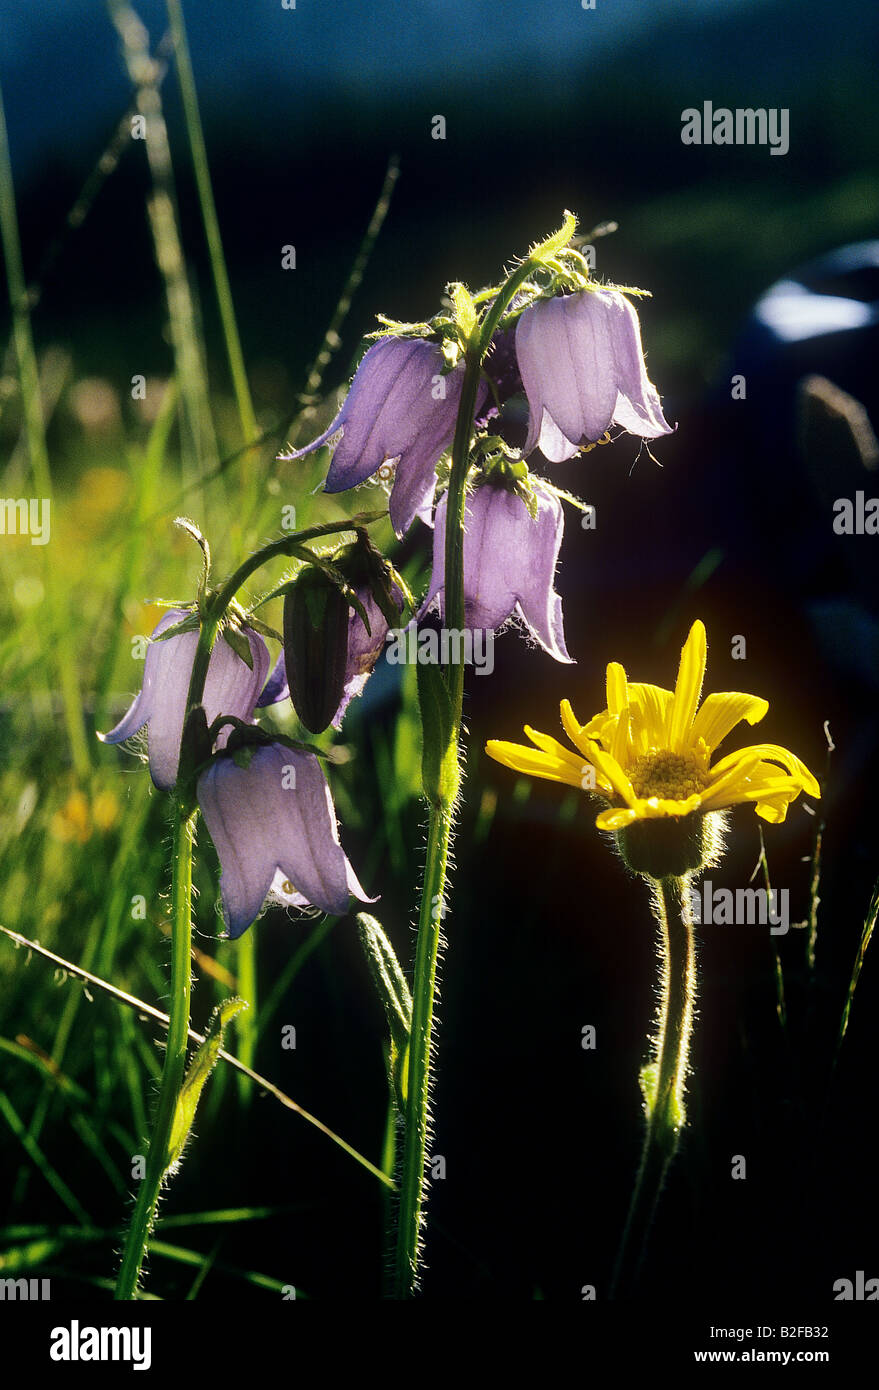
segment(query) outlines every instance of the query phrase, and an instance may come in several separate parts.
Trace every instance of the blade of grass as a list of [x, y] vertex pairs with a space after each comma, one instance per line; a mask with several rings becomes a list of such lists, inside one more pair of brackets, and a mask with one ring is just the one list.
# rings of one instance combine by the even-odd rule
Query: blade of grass
[[[123, 882], [125, 868], [130, 857], [138, 847], [141, 828], [147, 812], [149, 803], [145, 792], [141, 790], [139, 803], [131, 807], [126, 822], [126, 831], [109, 876], [119, 884]], [[107, 937], [111, 936], [116, 916], [111, 904], [111, 911], [108, 918], [103, 909], [92, 918], [83, 953], [84, 966], [80, 978], [88, 979], [88, 972], [98, 956], [99, 950], [107, 951]], [[67, 997], [56, 1031], [51, 1053], [52, 1064], [56, 1069], [61, 1067], [82, 1000], [80, 993], [72, 992]], [[38, 1099], [29, 1127], [29, 1136], [38, 1143], [54, 1094], [53, 1087], [46, 1085]], [[13, 1195], [13, 1206], [24, 1200], [29, 1179], [28, 1169], [19, 1175]], [[98, 1077], [98, 1093], [106, 1093], [107, 1087], [101, 1085], [100, 1071]]]
[[136, 456], [129, 461], [135, 481], [136, 492], [133, 517], [125, 530], [125, 547], [113, 596], [107, 604], [110, 631], [106, 640], [104, 655], [95, 677], [96, 723], [99, 730], [108, 719], [107, 697], [119, 657], [120, 645], [118, 635], [125, 619], [124, 605], [127, 598], [138, 590], [146, 538], [146, 519], [155, 507], [168, 440], [178, 407], [179, 397], [176, 380], [168, 383], [141, 459]]
[[[260, 1273], [224, 1263], [219, 1263], [214, 1266], [220, 1272], [240, 1279], [255, 1286], [277, 1293], [284, 1293], [290, 1286], [289, 1281], [281, 1281]], [[171, 1260], [187, 1265], [201, 1265], [206, 1257], [199, 1252], [161, 1241], [149, 1240], [149, 1251], [151, 1255], [160, 1255]], [[297, 1288], [297, 1298], [301, 1296]]]
[[[321, 1121], [300, 1106], [265, 1077], [246, 1067], [235, 1057], [221, 1048], [217, 1056], [236, 1069], [245, 1073], [260, 1089], [271, 1095], [285, 1107], [300, 1115], [303, 1119], [321, 1132], [386, 1186], [394, 1187], [393, 1180]], [[169, 1022], [168, 1015], [68, 961], [7, 927], [0, 925], [0, 932], [19, 945], [36, 952], [71, 974], [83, 980], [167, 1028]], [[189, 1028], [188, 1038], [198, 1044], [205, 1042], [204, 1036]]]
[[211, 1251], [204, 1256], [201, 1266], [185, 1297], [185, 1301], [192, 1301], [196, 1299], [207, 1276], [213, 1268], [223, 1243], [222, 1234], [216, 1241]]
[[328, 917], [319, 922], [307, 938], [292, 955], [284, 969], [265, 998], [258, 1023], [259, 1035], [263, 1035], [287, 991], [308, 959], [319, 947], [337, 922], [337, 918]]
[[[244, 443], [251, 445], [256, 441], [259, 431], [250, 393], [223, 250], [188, 45], [182, 8], [179, 0], [165, 0], [174, 48], [184, 114], [217, 301], [219, 308], [229, 367]], [[245, 455], [245, 486], [251, 472]]]
[[[40, 391], [39, 375], [31, 327], [29, 300], [24, 274], [2, 92], [0, 87], [0, 236], [2, 240], [20, 385], [25, 434], [27, 439], [34, 485], [39, 496], [51, 505], [53, 494]], [[46, 646], [53, 652], [62, 698], [64, 719], [74, 768], [82, 782], [90, 775], [91, 759], [86, 737], [72, 641], [72, 629], [62, 609], [52, 567], [45, 553], [49, 546], [42, 546], [44, 585], [51, 637]]]
[[833, 1065], [835, 1069], [847, 1030], [855, 992], [863, 966], [867, 949], [879, 914], [879, 879], [877, 879], [863, 927], [854, 963], [838, 1034]]
[[71, 1213], [84, 1226], [90, 1226], [92, 1221], [79, 1201], [44, 1153], [27, 1132], [27, 1129], [4, 1092], [0, 1091], [0, 1112], [33, 1164], [37, 1168], [48, 1184]]
[[[124, 58], [144, 123], [145, 144], [153, 188], [147, 204], [158, 266], [164, 279], [172, 345], [181, 394], [183, 425], [182, 437], [183, 483], [197, 485], [204, 473], [216, 467], [218, 455], [211, 417], [206, 375], [194, 301], [181, 241], [172, 162], [158, 83], [159, 67], [150, 55], [148, 33], [133, 8], [124, 0], [108, 0], [111, 17], [122, 41]], [[193, 499], [197, 507], [201, 502], [197, 490]]]

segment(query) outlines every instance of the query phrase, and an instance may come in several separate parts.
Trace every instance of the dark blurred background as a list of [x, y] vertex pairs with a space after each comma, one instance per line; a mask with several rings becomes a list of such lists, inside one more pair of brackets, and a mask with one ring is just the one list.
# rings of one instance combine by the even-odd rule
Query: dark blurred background
[[[752, 308], [769, 286], [837, 248], [879, 237], [879, 9], [854, 0], [707, 0], [691, 3], [464, 0], [235, 4], [187, 0], [186, 16], [232, 290], [258, 405], [282, 411], [303, 386], [394, 152], [401, 162], [394, 199], [326, 384], [340, 385], [377, 311], [410, 320], [432, 313], [448, 279], [481, 286], [573, 209], [583, 230], [611, 218], [620, 229], [597, 243], [597, 275], [653, 291], [639, 308], [651, 376], [678, 431], [648, 454], [626, 440], [545, 473], [597, 506], [597, 531], [583, 531], [570, 510], [558, 581], [575, 668], [561, 668], [511, 634], [498, 640], [495, 676], [468, 681], [472, 748], [443, 973], [435, 1150], [447, 1157], [448, 1177], [433, 1186], [426, 1292], [440, 1298], [577, 1298], [589, 1282], [604, 1295], [641, 1144], [637, 1073], [653, 1003], [652, 927], [644, 889], [600, 843], [586, 802], [542, 783], [513, 796], [514, 777], [479, 754], [485, 737], [518, 738], [524, 721], [558, 735], [558, 699], [569, 695], [582, 719], [602, 707], [605, 663], [620, 659], [632, 678], [673, 685], [679, 649], [695, 616], [709, 627], [708, 689], [747, 689], [771, 699], [759, 736], [791, 747], [821, 776], [827, 719], [837, 746], [822, 814], [827, 816], [816, 978], [805, 970], [803, 932], [778, 939], [787, 984], [788, 1028], [778, 1025], [770, 939], [757, 927], [705, 929], [690, 1130], [659, 1217], [648, 1275], [652, 1288], [682, 1288], [691, 1299], [829, 1302], [836, 1278], [878, 1275], [873, 1147], [877, 987], [869, 959], [834, 1087], [827, 1091], [836, 1028], [879, 857], [876, 852], [877, 537], [835, 538], [828, 499], [870, 484], [830, 453], [816, 461], [797, 434], [799, 380], [824, 374], [876, 413], [875, 251], [858, 253], [867, 275], [817, 276], [818, 288], [869, 306], [859, 326], [825, 333], [805, 315], [794, 336], [769, 332]], [[114, 31], [99, 3], [50, 8], [2, 0], [2, 73], [27, 266], [43, 290], [33, 323], [41, 345], [63, 342], [80, 373], [105, 376], [123, 391], [133, 372], [168, 372], [164, 301], [143, 209], [149, 182], [142, 145], [130, 147], [78, 231], [64, 233], [64, 218], [131, 98]], [[184, 1165], [170, 1203], [304, 1202], [304, 1210], [260, 1232], [231, 1233], [223, 1254], [300, 1280], [313, 1296], [376, 1295], [381, 1212], [375, 1185], [309, 1130], [260, 1106], [246, 1134], [235, 1130], [231, 1097], [228, 1133], [202, 1165]], [[349, 922], [340, 924], [300, 977], [287, 1011], [305, 1042], [289, 1058], [267, 1041], [262, 1069], [372, 1156], [381, 1142], [382, 1026]], [[680, 112], [707, 99], [716, 106], [790, 109], [790, 149], [683, 146]], [[228, 390], [173, 71], [163, 84], [188, 252], [200, 288], [214, 389]], [[790, 888], [792, 919], [806, 916], [814, 820], [796, 803], [785, 826], [765, 830], [773, 884]], [[411, 950], [411, 869], [420, 862], [420, 819], [412, 804], [402, 826], [402, 869], [381, 864], [369, 886], [383, 893], [378, 912], [402, 954]], [[393, 739], [399, 693], [379, 674], [345, 725], [352, 740]], [[739, 810], [718, 884], [745, 886], [760, 852], [755, 818]], [[273, 915], [258, 925], [266, 973], [280, 967], [294, 928]], [[354, 785], [368, 804], [376, 795], [373, 765], [361, 751]], [[155, 0], [137, 7], [157, 43], [167, 21]], [[732, 1155], [747, 1156], [748, 1180], [730, 1181]], [[281, 272], [280, 247], [293, 243], [298, 269]], [[598, 1051], [580, 1049], [585, 1023], [597, 1026]], [[747, 660], [731, 659], [734, 635], [747, 638]], [[430, 138], [434, 115], [446, 117], [446, 140]], [[745, 375], [745, 399], [731, 398], [732, 375]], [[347, 836], [352, 861], [369, 847]]]

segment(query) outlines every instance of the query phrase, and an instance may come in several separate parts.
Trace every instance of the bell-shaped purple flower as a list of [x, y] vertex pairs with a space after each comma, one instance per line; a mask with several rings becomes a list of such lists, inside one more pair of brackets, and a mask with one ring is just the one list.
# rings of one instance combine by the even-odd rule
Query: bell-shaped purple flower
[[[361, 694], [384, 647], [389, 625], [369, 586], [356, 586], [355, 591], [367, 614], [370, 628], [368, 633], [360, 614], [353, 608], [350, 612], [348, 622], [348, 637], [344, 689], [340, 704], [331, 722], [334, 728], [339, 728], [350, 701]], [[285, 656], [282, 650], [258, 702], [260, 708], [282, 701], [291, 695], [287, 678]], [[395, 601], [403, 610], [403, 596], [395, 585], [393, 591]]]
[[[295, 906], [313, 905], [336, 916], [347, 912], [351, 894], [365, 902], [376, 901], [365, 894], [340, 844], [334, 808], [325, 776], [315, 755], [274, 742], [215, 759], [198, 780], [197, 793], [204, 819], [221, 864], [221, 892], [223, 912], [230, 938], [238, 938], [255, 920], [268, 897]], [[235, 761], [236, 757], [248, 762], [246, 766]]]
[[[185, 711], [198, 637], [197, 631], [186, 632], [163, 641], [155, 641], [165, 630], [189, 616], [186, 610], [172, 609], [167, 612], [153, 631], [145, 657], [143, 687], [124, 717], [114, 729], [100, 737], [105, 743], [118, 744], [131, 737], [147, 724], [149, 767], [153, 782], [160, 790], [169, 791], [176, 783]], [[210, 659], [204, 690], [203, 706], [208, 726], [221, 714], [234, 716], [244, 721], [251, 720], [270, 665], [269, 652], [263, 639], [254, 631], [243, 628], [251, 652], [252, 670], [221, 637], [216, 641]], [[229, 731], [223, 730], [217, 745], [223, 747]]]
[[647, 376], [636, 309], [620, 291], [586, 290], [534, 303], [521, 314], [516, 327], [516, 352], [529, 407], [529, 428], [524, 451], [527, 456], [537, 445], [548, 460], [558, 463], [575, 455], [582, 443], [598, 441], [612, 423], [648, 440], [673, 431], [662, 414], [659, 395]]
[[[538, 506], [537, 516], [533, 520], [523, 499], [506, 486], [485, 482], [468, 497], [465, 508], [463, 566], [466, 629], [496, 630], [515, 612], [544, 649], [558, 661], [573, 662], [566, 649], [560, 596], [554, 590], [554, 577], [563, 534], [563, 515], [560, 500], [537, 479], [531, 479]], [[436, 510], [432, 578], [422, 612], [440, 595], [440, 615], [444, 617], [445, 530], [447, 494], [442, 496]]]
[[[443, 376], [444, 359], [438, 345], [419, 338], [386, 337], [373, 344], [362, 358], [340, 411], [325, 432], [303, 448], [280, 457], [293, 460], [316, 450], [341, 431], [341, 438], [335, 448], [324, 491], [338, 493], [360, 484], [386, 463], [397, 460], [388, 512], [398, 537], [408, 529], [416, 515], [430, 512], [436, 480], [436, 466], [441, 454], [452, 445], [464, 372], [463, 363]], [[485, 398], [485, 384], [480, 387], [479, 404]]]

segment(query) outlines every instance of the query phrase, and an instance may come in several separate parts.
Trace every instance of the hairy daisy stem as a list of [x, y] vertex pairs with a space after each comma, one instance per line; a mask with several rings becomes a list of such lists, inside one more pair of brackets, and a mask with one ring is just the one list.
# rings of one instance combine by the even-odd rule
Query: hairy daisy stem
[[696, 969], [694, 936], [689, 901], [689, 880], [686, 876], [655, 881], [654, 906], [659, 928], [659, 951], [661, 999], [650, 1079], [647, 1085], [647, 1125], [640, 1165], [617, 1258], [612, 1284], [612, 1297], [635, 1289], [656, 1207], [685, 1122], [684, 1096], [696, 990]]
[[132, 1300], [136, 1298], [139, 1279], [168, 1163], [169, 1142], [184, 1074], [190, 1020], [192, 859], [195, 813], [178, 802], [175, 807], [172, 878], [172, 950], [169, 1016], [170, 1020], [156, 1112], [146, 1165], [125, 1243], [122, 1261], [114, 1296], [116, 1300]]

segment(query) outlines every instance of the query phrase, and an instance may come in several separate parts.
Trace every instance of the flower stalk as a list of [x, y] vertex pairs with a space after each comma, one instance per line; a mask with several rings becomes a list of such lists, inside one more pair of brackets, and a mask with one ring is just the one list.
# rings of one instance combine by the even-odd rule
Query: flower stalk
[[[437, 779], [436, 794], [431, 796], [426, 863], [420, 908], [412, 993], [413, 1005], [397, 1219], [397, 1240], [394, 1264], [394, 1289], [397, 1299], [412, 1299], [418, 1290], [419, 1262], [425, 1204], [425, 1180], [437, 968], [455, 804], [460, 780], [464, 670], [463, 653], [458, 652], [443, 674], [449, 704], [443, 737], [448, 739], [445, 761], [453, 760], [452, 776]], [[504, 312], [531, 273], [572, 236], [576, 224], [568, 216], [560, 232], [536, 248], [505, 281], [479, 321], [473, 301], [463, 286], [455, 286], [453, 294], [456, 316], [465, 341], [464, 356], [465, 368], [453, 440], [446, 512], [444, 591], [445, 621], [454, 632], [463, 630], [465, 622], [464, 569], [464, 528], [467, 477], [471, 460], [471, 441], [484, 361]]]
[[191, 913], [192, 859], [196, 813], [177, 802], [175, 806], [172, 872], [172, 950], [169, 1025], [157, 1110], [148, 1152], [145, 1175], [141, 1182], [131, 1222], [127, 1234], [114, 1297], [118, 1301], [135, 1299], [141, 1271], [163, 1183], [169, 1170], [170, 1139], [184, 1075], [190, 1017], [191, 968]]
[[[395, 1294], [398, 1299], [412, 1298], [417, 1290], [419, 1257], [425, 1198], [425, 1170], [429, 1111], [431, 1046], [434, 1021], [437, 967], [455, 803], [459, 779], [456, 775], [453, 788], [440, 789], [431, 804], [425, 870], [419, 917], [413, 985], [412, 1027], [410, 1036], [407, 1101], [404, 1123], [395, 1263]], [[453, 446], [445, 542], [446, 620], [453, 631], [464, 628], [463, 529], [471, 435], [482, 360], [491, 338], [483, 338], [478, 349], [468, 353]], [[447, 732], [451, 747], [448, 754], [460, 771], [460, 732], [463, 706], [464, 660], [451, 663], [444, 674], [451, 717]]]
[[181, 523], [202, 548], [204, 566], [199, 592], [199, 629], [187, 692], [178, 764], [172, 793], [174, 806], [171, 905], [171, 968], [169, 1026], [156, 1112], [146, 1163], [124, 1247], [114, 1298], [120, 1301], [135, 1299], [163, 1184], [177, 1163], [170, 1144], [184, 1080], [190, 1019], [192, 919], [191, 909], [193, 854], [198, 808], [195, 774], [212, 746], [203, 707], [212, 655], [224, 617], [245, 580], [270, 559], [283, 555], [301, 555], [304, 541], [350, 529], [352, 521], [317, 526], [271, 543], [248, 558], [220, 588], [209, 593], [210, 553], [205, 540], [191, 523]]
[[684, 1099], [696, 993], [696, 965], [694, 936], [689, 893], [689, 876], [664, 878], [654, 882], [654, 905], [659, 931], [659, 951], [661, 995], [653, 1060], [641, 1072], [647, 1122], [642, 1157], [615, 1266], [612, 1287], [612, 1296], [635, 1288], [656, 1206], [677, 1147], [686, 1118]]

